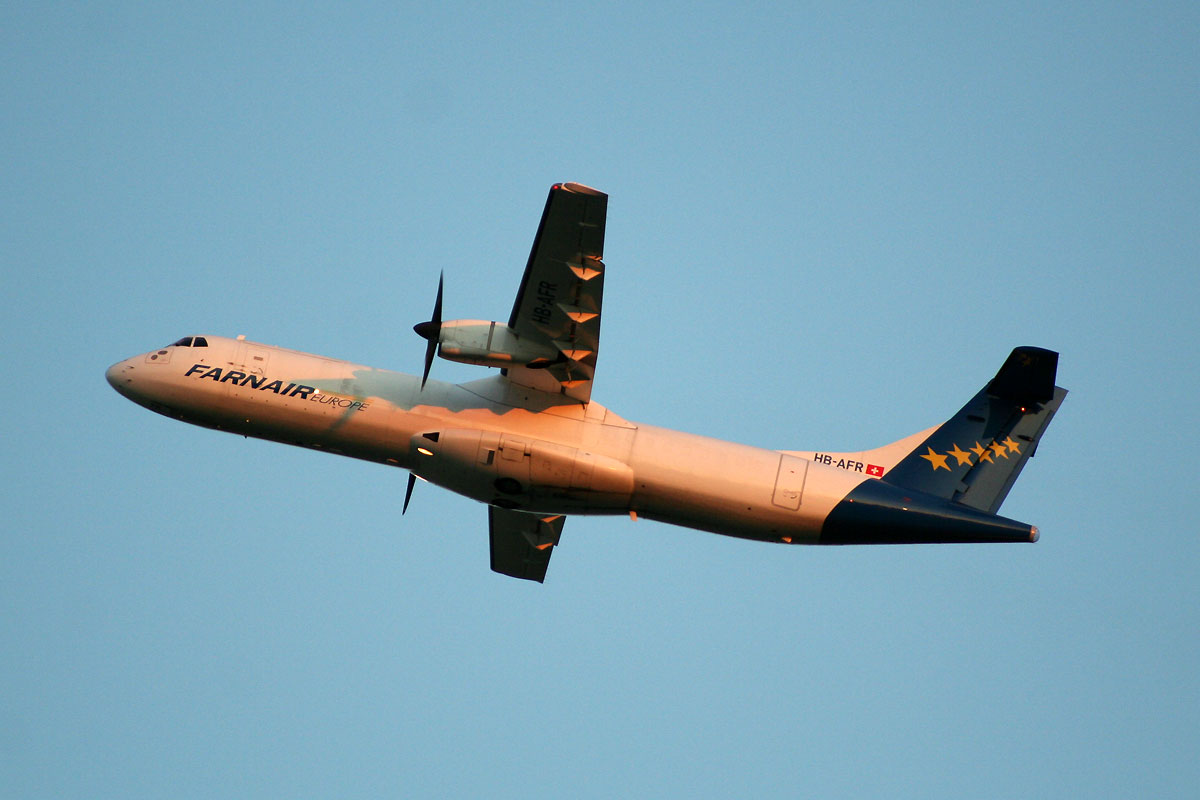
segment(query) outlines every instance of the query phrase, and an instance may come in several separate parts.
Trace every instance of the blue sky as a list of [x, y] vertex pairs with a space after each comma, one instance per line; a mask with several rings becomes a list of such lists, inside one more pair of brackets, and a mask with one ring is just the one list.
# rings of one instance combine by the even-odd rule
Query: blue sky
[[[5, 515], [0, 540], [0, 784], [6, 797], [647, 796], [980, 797], [1193, 796], [1200, 781], [1197, 501], [1190, 452], [1197, 439], [1200, 13], [1194, 4], [927, 4], [917, 9], [865, 4], [205, 4], [96, 4], [9, 4], [0, 14], [0, 248], [7, 411], [0, 420]], [[945, 419], [989, 378], [1015, 344], [1061, 350], [1059, 382], [1072, 391], [1003, 510], [1043, 529], [1038, 545], [786, 549], [625, 519], [570, 519], [544, 587], [489, 573], [484, 507], [425, 485], [402, 520], [403, 472], [192, 428], [148, 413], [114, 394], [102, 378], [108, 364], [190, 333], [234, 335], [403, 371], [419, 371], [424, 344], [410, 329], [429, 314], [439, 270], [446, 270], [446, 316], [506, 319], [549, 184], [579, 180], [610, 193], [604, 337], [594, 396], [627, 418], [776, 448], [850, 450], [881, 445]], [[438, 378], [468, 381], [482, 370], [439, 361]]]

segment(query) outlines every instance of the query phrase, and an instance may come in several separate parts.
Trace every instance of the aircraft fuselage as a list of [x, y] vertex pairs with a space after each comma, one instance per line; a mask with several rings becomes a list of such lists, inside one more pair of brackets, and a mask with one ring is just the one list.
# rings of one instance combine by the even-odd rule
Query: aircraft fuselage
[[549, 514], [628, 514], [732, 536], [778, 542], [817, 543], [825, 516], [868, 476], [785, 453], [627, 421], [597, 403], [566, 401], [509, 383], [498, 375], [459, 385], [430, 380], [422, 390], [419, 377], [242, 340], [209, 336], [206, 347], [169, 346], [120, 362], [109, 369], [107, 379], [124, 396], [156, 412], [197, 425], [399, 467], [473, 499], [502, 507]]

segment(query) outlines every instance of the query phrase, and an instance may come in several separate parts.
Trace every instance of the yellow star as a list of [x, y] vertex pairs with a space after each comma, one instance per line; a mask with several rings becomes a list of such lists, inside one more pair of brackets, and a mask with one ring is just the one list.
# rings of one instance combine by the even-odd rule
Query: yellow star
[[1009, 450], [1013, 453], [1019, 454], [1020, 451], [1018, 447], [1018, 443], [1014, 442], [1011, 437], [1007, 437], [1003, 444], [1007, 446]]
[[952, 450], [948, 454], [955, 457], [959, 466], [970, 463], [970, 457], [969, 453], [959, 449], [956, 443], [955, 443]]
[[1007, 459], [1008, 458], [1007, 451], [1004, 445], [996, 442], [994, 442], [988, 446], [994, 451], [995, 451], [996, 455], [1001, 456]]
[[934, 471], [940, 468], [950, 469], [946, 462], [947, 456], [937, 453], [927, 446], [928, 454], [922, 455], [920, 457], [928, 460], [931, 464]]
[[979, 457], [980, 462], [986, 461], [993, 462], [991, 451], [984, 447], [977, 441], [975, 447], [969, 449]]

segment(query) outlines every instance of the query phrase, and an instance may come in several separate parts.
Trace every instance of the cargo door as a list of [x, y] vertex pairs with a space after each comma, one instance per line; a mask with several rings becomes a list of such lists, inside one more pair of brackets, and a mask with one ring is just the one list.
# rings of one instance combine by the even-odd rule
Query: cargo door
[[781, 454], [772, 500], [773, 504], [779, 507], [798, 511], [801, 502], [809, 460]]

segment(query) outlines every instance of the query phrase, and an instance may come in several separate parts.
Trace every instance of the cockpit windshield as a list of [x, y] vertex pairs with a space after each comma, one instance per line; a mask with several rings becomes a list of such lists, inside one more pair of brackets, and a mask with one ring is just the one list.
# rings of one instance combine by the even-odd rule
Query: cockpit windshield
[[194, 337], [189, 336], [172, 343], [170, 346], [190, 347], [207, 347], [208, 345], [205, 337], [198, 336]]

